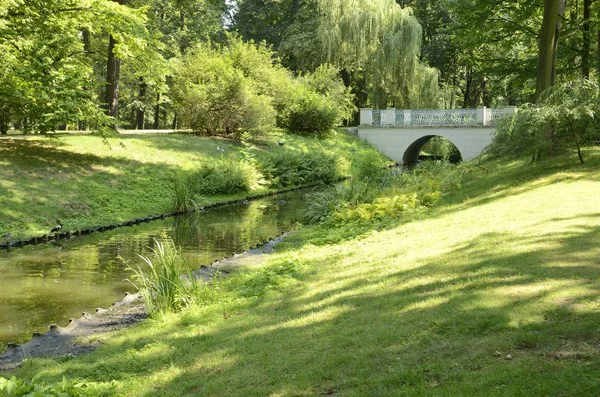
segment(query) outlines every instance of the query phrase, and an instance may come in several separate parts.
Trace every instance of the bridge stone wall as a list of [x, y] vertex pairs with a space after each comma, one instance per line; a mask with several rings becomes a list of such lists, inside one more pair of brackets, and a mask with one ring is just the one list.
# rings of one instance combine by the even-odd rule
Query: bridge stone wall
[[434, 136], [440, 136], [446, 138], [456, 146], [461, 154], [464, 162], [480, 155], [487, 146], [491, 143], [495, 133], [495, 128], [488, 126], [407, 126], [400, 127], [396, 126], [367, 126], [363, 125], [358, 127], [358, 136], [369, 142], [380, 150], [387, 156], [398, 163], [403, 164], [411, 163], [417, 160], [421, 148]]

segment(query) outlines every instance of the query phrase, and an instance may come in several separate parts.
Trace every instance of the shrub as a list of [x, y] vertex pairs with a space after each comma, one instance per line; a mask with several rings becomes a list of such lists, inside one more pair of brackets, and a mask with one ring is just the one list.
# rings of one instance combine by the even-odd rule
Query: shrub
[[259, 135], [274, 126], [275, 114], [270, 97], [261, 94], [251, 79], [245, 76], [242, 71], [235, 67], [232, 60], [219, 51], [211, 48], [207, 45], [197, 47], [186, 55], [180, 60], [174, 62], [174, 81], [172, 93], [175, 106], [183, 123], [191, 128], [196, 132], [208, 135], [224, 134], [238, 139], [245, 133], [252, 135]]
[[209, 163], [201, 165], [199, 169], [188, 180], [191, 192], [202, 195], [231, 194], [242, 192], [247, 192], [255, 188], [259, 182], [259, 176], [253, 167], [246, 162], [226, 159], [222, 159]]
[[278, 148], [260, 155], [257, 159], [257, 166], [260, 172], [271, 187], [283, 188], [285, 187], [319, 183], [324, 184], [332, 183], [340, 178], [340, 174], [337, 160], [335, 156], [327, 153], [323, 150], [312, 152], [303, 152], [290, 150], [283, 148]]
[[368, 152], [363, 154], [354, 161], [355, 178], [362, 179], [367, 178], [373, 181], [382, 181], [390, 172], [387, 167], [388, 161], [377, 152], [373, 151]]
[[307, 74], [300, 79], [300, 84], [295, 92], [290, 92], [289, 103], [281, 109], [278, 115], [278, 124], [293, 133], [304, 135], [314, 135], [321, 136], [329, 132], [344, 120], [350, 117], [355, 108], [352, 102], [352, 96], [349, 89], [345, 87], [341, 79], [338, 75], [339, 70], [331, 65], [323, 65], [312, 74]]
[[280, 124], [285, 128], [293, 133], [301, 135], [311, 135], [322, 136], [331, 131], [340, 121], [339, 111], [331, 100], [315, 92], [306, 91], [289, 107], [282, 112]]
[[521, 107], [515, 115], [501, 122], [494, 140], [488, 149], [488, 153], [495, 157], [530, 155], [534, 161], [544, 157], [563, 152], [568, 148], [576, 149], [580, 163], [585, 162], [580, 148], [584, 145], [600, 141], [600, 87], [595, 83], [585, 80], [583, 81], [572, 81], [558, 85], [549, 90], [537, 105], [527, 104]]

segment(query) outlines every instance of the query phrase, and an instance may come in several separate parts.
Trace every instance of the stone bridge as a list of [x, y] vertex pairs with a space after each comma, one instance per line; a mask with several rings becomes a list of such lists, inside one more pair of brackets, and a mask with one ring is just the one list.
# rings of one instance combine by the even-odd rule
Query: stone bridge
[[464, 162], [480, 155], [487, 146], [491, 143], [495, 133], [495, 124], [498, 119], [516, 112], [515, 106], [506, 108], [486, 108], [442, 110], [405, 110], [387, 109], [383, 110], [365, 109], [360, 109], [360, 125], [358, 129], [358, 136], [371, 143], [390, 158], [400, 164], [410, 164], [417, 161], [422, 148], [429, 140], [436, 136], [444, 137], [454, 144], [460, 152]]

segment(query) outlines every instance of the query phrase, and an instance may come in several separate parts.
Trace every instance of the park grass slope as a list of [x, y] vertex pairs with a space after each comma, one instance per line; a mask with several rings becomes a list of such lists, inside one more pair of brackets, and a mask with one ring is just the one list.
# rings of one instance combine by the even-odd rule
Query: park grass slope
[[235, 395], [260, 396], [335, 395], [343, 396], [436, 395], [594, 396], [600, 394], [600, 207], [600, 151], [586, 152], [589, 160], [583, 167], [564, 157], [532, 166], [523, 161], [484, 162], [482, 166], [464, 165], [467, 176], [462, 188], [445, 198], [445, 204], [404, 222], [372, 224], [371, 230], [348, 225], [343, 233], [354, 236], [337, 243], [323, 244], [323, 237], [343, 232], [321, 227], [307, 228], [297, 233], [259, 268], [247, 269], [220, 283], [221, 300], [160, 320], [147, 322], [103, 340], [105, 347], [78, 359], [30, 360], [17, 374], [28, 378], [39, 372], [42, 379], [58, 381], [64, 376], [95, 382], [114, 381], [112, 392], [121, 395], [158, 396]]
[[[55, 137], [32, 136], [0, 138], [0, 237], [8, 233], [15, 239], [45, 235], [60, 219], [64, 226], [63, 231], [106, 226], [152, 215], [158, 215], [175, 211], [174, 188], [176, 180], [184, 180], [203, 166], [226, 160], [237, 162], [245, 160], [248, 154], [255, 156], [277, 150], [292, 153], [309, 153], [324, 149], [336, 157], [342, 175], [351, 175], [354, 161], [368, 155], [377, 156], [375, 149], [348, 135], [339, 133], [322, 140], [279, 134], [268, 137], [255, 144], [244, 144], [235, 141], [180, 134], [141, 134], [102, 138], [87, 135], [59, 135]], [[224, 195], [208, 195], [198, 200], [200, 205], [240, 198], [269, 191], [264, 185], [253, 191]], [[278, 146], [281, 140], [285, 146]]]

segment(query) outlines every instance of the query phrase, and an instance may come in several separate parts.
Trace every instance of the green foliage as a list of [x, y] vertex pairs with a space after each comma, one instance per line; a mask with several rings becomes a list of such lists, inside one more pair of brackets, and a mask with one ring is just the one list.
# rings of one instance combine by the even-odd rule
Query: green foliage
[[155, 52], [147, 46], [149, 38], [144, 24], [146, 20], [142, 12], [108, 0], [90, 2], [58, 0], [42, 2], [31, 2], [19, 0], [8, 2], [0, 8], [0, 49], [0, 113], [9, 114], [13, 121], [22, 120], [22, 128], [26, 131], [46, 132], [55, 130], [59, 124], [77, 125], [82, 122], [97, 130], [115, 121], [105, 116], [99, 102], [97, 93], [103, 86], [95, 76], [93, 58], [89, 55], [90, 50], [82, 36], [94, 33], [103, 34], [105, 38], [110, 34], [119, 37], [119, 44], [116, 50], [122, 60], [143, 52], [148, 59]]
[[199, 280], [184, 257], [175, 246], [171, 239], [163, 236], [162, 240], [155, 240], [155, 245], [152, 249], [152, 257], [139, 256], [147, 266], [143, 270], [140, 266], [136, 269], [130, 268], [134, 273], [132, 283], [138, 289], [144, 301], [147, 311], [151, 317], [163, 316], [168, 313], [179, 312], [191, 305], [215, 299], [216, 295], [216, 288]]
[[354, 162], [354, 173], [353, 177], [359, 180], [367, 179], [375, 182], [380, 181], [390, 174], [388, 167], [388, 161], [376, 152], [368, 152], [358, 157]]
[[190, 189], [193, 193], [202, 195], [231, 194], [250, 191], [258, 187], [259, 180], [259, 176], [251, 164], [244, 161], [226, 159], [222, 159], [208, 163], [202, 164], [199, 169], [195, 173], [191, 175], [188, 181]]
[[49, 396], [64, 397], [68, 396], [75, 397], [111, 396], [115, 394], [114, 392], [115, 386], [114, 382], [86, 382], [75, 380], [70, 380], [63, 376], [62, 382], [48, 383], [42, 382], [38, 376], [34, 376], [31, 381], [19, 379], [14, 376], [9, 379], [0, 377], [0, 395], [8, 397], [14, 397], [29, 396], [33, 397], [40, 396]]
[[177, 178], [174, 183], [173, 198], [174, 203], [173, 204], [175, 211], [181, 211], [188, 212], [196, 210], [198, 207], [198, 203], [194, 200], [194, 196], [189, 183], [181, 178]]
[[506, 156], [511, 157], [525, 155], [529, 155], [535, 160], [561, 153], [570, 148], [576, 149], [580, 162], [585, 162], [580, 148], [587, 144], [594, 144], [600, 142], [600, 89], [597, 84], [586, 80], [559, 84], [547, 92], [538, 105], [527, 104], [522, 106], [516, 114], [499, 125], [495, 139], [488, 149], [489, 153], [494, 156]]
[[292, 150], [285, 148], [277, 148], [264, 153], [257, 157], [257, 166], [259, 171], [264, 177], [269, 186], [279, 188], [283, 188], [291, 186], [298, 186], [310, 184], [329, 184], [339, 179], [341, 176], [338, 165], [338, 160], [335, 155], [328, 153], [325, 150], [303, 151]]
[[310, 204], [307, 210], [305, 211], [304, 216], [309, 223], [318, 223], [327, 220], [330, 215], [346, 209], [358, 206], [361, 204], [373, 201], [377, 196], [377, 189], [368, 178], [360, 179], [354, 178], [350, 180], [336, 185], [322, 191], [310, 195], [309, 200]]
[[[425, 201], [417, 198], [417, 193], [409, 195], [398, 195], [391, 197], [381, 197], [374, 200], [373, 203], [364, 203], [357, 206], [340, 211], [337, 211], [334, 215], [336, 221], [346, 222], [357, 221], [368, 221], [386, 218], [395, 218], [402, 213], [411, 210], [417, 209], [426, 204]], [[432, 205], [439, 199], [440, 193], [436, 191], [436, 194], [430, 193], [427, 196], [426, 202]]]
[[457, 167], [445, 162], [425, 162], [413, 169], [399, 173], [394, 170], [386, 170], [386, 176], [375, 179], [366, 178], [362, 179], [354, 179], [348, 182], [340, 184], [321, 192], [309, 196], [310, 204], [305, 214], [306, 219], [311, 223], [328, 222], [377, 221], [389, 218], [395, 218], [406, 212], [436, 205], [447, 192], [461, 188], [463, 174]]
[[261, 93], [254, 81], [235, 65], [233, 59], [221, 50], [212, 48], [208, 44], [197, 46], [181, 59], [173, 62], [174, 74], [173, 100], [183, 123], [199, 133], [210, 135], [222, 134], [239, 139], [245, 133], [255, 136], [263, 133], [271, 127], [276, 117], [269, 97]]
[[332, 102], [328, 101], [325, 97], [313, 92], [307, 91], [293, 104], [284, 111], [281, 117], [281, 125], [292, 133], [303, 135], [323, 136], [332, 130], [339, 123], [339, 113]]
[[279, 117], [279, 124], [291, 132], [303, 135], [311, 135], [322, 136], [328, 133], [345, 119], [349, 118], [355, 108], [353, 104], [349, 89], [345, 87], [338, 75], [338, 69], [330, 65], [322, 65], [314, 73], [303, 76], [300, 80], [300, 84], [297, 91], [292, 93], [288, 99], [289, 103], [281, 111]]

